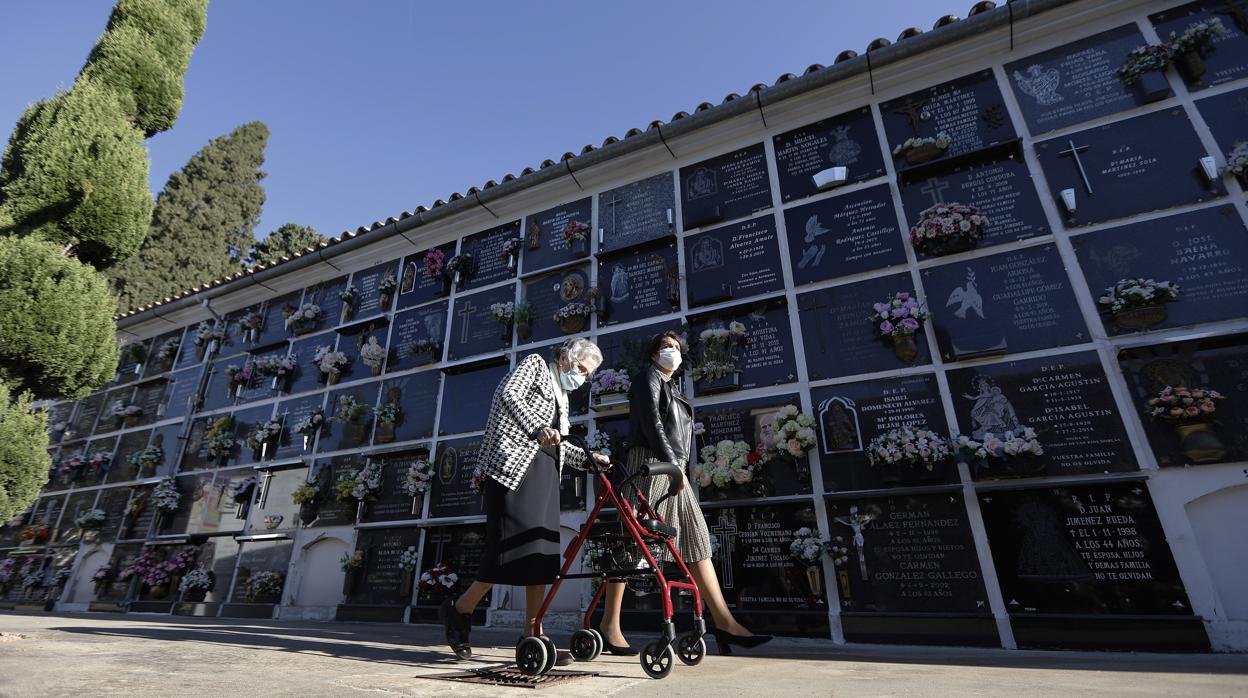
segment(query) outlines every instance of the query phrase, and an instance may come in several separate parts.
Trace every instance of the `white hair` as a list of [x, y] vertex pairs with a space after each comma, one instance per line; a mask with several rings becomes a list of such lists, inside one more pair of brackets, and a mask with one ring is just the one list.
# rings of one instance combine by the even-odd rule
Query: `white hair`
[[585, 338], [568, 339], [559, 347], [556, 358], [561, 358], [566, 356], [569, 360], [593, 365], [596, 367], [601, 365], [603, 361], [603, 356], [601, 351], [595, 343]]

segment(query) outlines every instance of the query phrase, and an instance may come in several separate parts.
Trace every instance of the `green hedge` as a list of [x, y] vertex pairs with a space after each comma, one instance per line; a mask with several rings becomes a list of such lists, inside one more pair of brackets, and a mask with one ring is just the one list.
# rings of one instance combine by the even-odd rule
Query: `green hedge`
[[0, 520], [6, 521], [27, 509], [36, 498], [42, 486], [47, 482], [51, 459], [47, 449], [46, 412], [30, 410], [31, 397], [26, 393], [14, 400], [8, 387], [0, 382]]

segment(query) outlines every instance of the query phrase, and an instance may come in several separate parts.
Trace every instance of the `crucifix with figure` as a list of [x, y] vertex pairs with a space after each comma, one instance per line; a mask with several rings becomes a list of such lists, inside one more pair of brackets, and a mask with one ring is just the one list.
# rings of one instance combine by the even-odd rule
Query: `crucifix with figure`
[[469, 340], [470, 320], [472, 315], [478, 308], [469, 300], [465, 300], [463, 304], [460, 308], [457, 313], [462, 319], [461, 335], [460, 344], [467, 344]]
[[916, 136], [922, 135], [919, 128], [919, 122], [923, 119], [924, 109], [929, 104], [929, 100], [925, 99], [916, 99], [913, 97], [907, 97], [904, 103], [892, 109], [893, 113], [901, 114], [907, 118]]
[[860, 574], [863, 581], [869, 581], [865, 558], [865, 537], [862, 532], [874, 519], [875, 515], [860, 514], [857, 506], [850, 506], [848, 515], [832, 518], [833, 522], [849, 527], [853, 533], [853, 539], [856, 550]]
[[735, 515], [728, 510], [723, 510], [719, 516], [718, 523], [710, 527], [710, 533], [716, 537], [720, 544], [719, 555], [721, 564], [719, 572], [722, 586], [729, 589], [733, 588], [733, 541], [738, 531]]
[[1085, 169], [1079, 154], [1087, 150], [1089, 146], [1085, 145], [1076, 146], [1073, 142], [1073, 139], [1068, 139], [1068, 149], [1057, 152], [1059, 157], [1064, 157], [1069, 156], [1073, 158], [1085, 187], [1087, 193], [1090, 197], [1093, 192]]
[[1230, 16], [1234, 21], [1237, 27], [1243, 32], [1248, 33], [1248, 4], [1243, 0], [1226, 0], [1223, 4], [1217, 7], [1211, 8], [1214, 14], [1220, 14]]

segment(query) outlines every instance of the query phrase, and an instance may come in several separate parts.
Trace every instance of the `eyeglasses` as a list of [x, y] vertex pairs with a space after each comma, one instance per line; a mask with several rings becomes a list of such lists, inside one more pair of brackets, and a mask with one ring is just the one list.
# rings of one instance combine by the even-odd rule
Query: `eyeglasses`
[[592, 372], [592, 370], [584, 362], [574, 361], [570, 363], [572, 369], [587, 379]]

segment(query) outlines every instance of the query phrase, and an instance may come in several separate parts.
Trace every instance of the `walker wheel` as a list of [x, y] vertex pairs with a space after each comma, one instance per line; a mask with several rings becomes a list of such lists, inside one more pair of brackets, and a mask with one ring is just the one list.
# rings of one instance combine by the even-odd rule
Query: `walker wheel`
[[595, 651], [592, 659], [597, 659], [601, 654], [605, 647], [605, 642], [600, 632], [595, 629], [590, 629], [589, 632], [593, 635], [595, 642]]
[[551, 639], [544, 634], [538, 637], [545, 648], [547, 653], [545, 663], [541, 673], [546, 674], [553, 668], [557, 659], [557, 648]]
[[[524, 637], [516, 647], [516, 663], [521, 672], [528, 676], [538, 676], [544, 672], [548, 662], [547, 646], [538, 637]], [[553, 665], [553, 659], [549, 660]]]
[[695, 632], [681, 634], [676, 640], [676, 653], [683, 664], [690, 666], [697, 666], [707, 654], [707, 646], [704, 638]]
[[597, 641], [592, 632], [586, 629], [576, 630], [571, 639], [570, 648], [572, 656], [579, 662], [585, 662], [592, 661], [598, 656], [598, 646]]
[[656, 679], [663, 679], [672, 671], [676, 654], [668, 642], [660, 640], [651, 642], [644, 646], [640, 654], [640, 663], [643, 670], [649, 677]]

